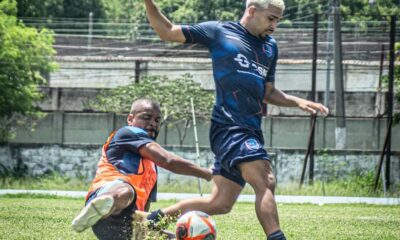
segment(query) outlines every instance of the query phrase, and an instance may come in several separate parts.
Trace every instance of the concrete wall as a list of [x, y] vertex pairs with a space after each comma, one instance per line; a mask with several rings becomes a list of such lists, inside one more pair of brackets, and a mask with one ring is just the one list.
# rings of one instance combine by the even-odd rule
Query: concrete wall
[[[0, 145], [0, 164], [10, 167], [26, 165], [29, 175], [38, 176], [48, 173], [57, 172], [64, 176], [72, 178], [79, 178], [91, 180], [95, 173], [96, 165], [101, 155], [101, 145], [70, 145], [48, 144], [11, 144], [7, 145]], [[339, 151], [335, 151], [315, 156], [315, 180], [322, 179], [338, 179], [365, 172], [374, 172], [377, 166], [379, 159], [379, 152], [373, 151], [353, 151], [347, 152]], [[305, 151], [301, 150], [267, 149], [273, 155], [272, 159], [278, 183], [282, 183], [299, 182], [302, 167], [304, 159]], [[400, 184], [400, 152], [396, 152], [392, 157], [391, 175], [392, 181], [396, 184]], [[167, 147], [167, 149], [192, 161], [196, 161], [196, 150], [192, 147]], [[178, 180], [183, 181], [194, 181], [194, 178], [172, 174], [164, 169], [160, 169], [159, 183], [162, 184], [168, 181]], [[212, 165], [213, 159], [213, 155], [208, 148], [201, 148], [200, 155], [200, 164], [204, 167]]]
[[[101, 90], [99, 89], [77, 88], [42, 88], [42, 90], [47, 96], [45, 100], [38, 106], [45, 111], [72, 111], [76, 112], [87, 111], [91, 111], [90, 102], [94, 100]], [[382, 113], [385, 106], [385, 99], [383, 95], [379, 100], [380, 95], [375, 92], [345, 92], [345, 102], [346, 116], [376, 116], [379, 111]], [[308, 115], [308, 114], [296, 108], [291, 108], [279, 107], [272, 105], [268, 105], [268, 115]], [[291, 91], [289, 90], [285, 93], [304, 98], [309, 98], [310, 92], [306, 91]], [[331, 91], [328, 106], [331, 110], [331, 114], [335, 114], [335, 99], [334, 92]], [[317, 92], [317, 101], [323, 103], [324, 101], [324, 92]], [[129, 102], [133, 100], [127, 99]]]
[[[166, 62], [154, 61], [144, 62], [140, 65], [140, 69], [135, 69], [135, 61], [129, 60], [110, 60], [104, 59], [95, 61], [93, 60], [81, 60], [71, 59], [69, 60], [58, 60], [59, 67], [58, 71], [50, 74], [49, 87], [56, 88], [112, 88], [117, 86], [126, 85], [135, 81], [136, 73], [143, 75], [165, 75], [174, 78], [180, 76], [185, 73], [189, 73], [193, 75], [195, 81], [201, 83], [202, 87], [210, 90], [216, 88], [213, 81], [212, 68], [211, 63], [203, 60], [197, 63], [189, 62]], [[302, 63], [298, 64], [290, 63], [283, 61], [277, 65], [276, 76], [276, 86], [282, 90], [307, 91], [311, 91], [311, 64], [306, 64]], [[345, 91], [371, 91], [375, 92], [378, 86], [379, 76], [379, 66], [369, 66], [344, 64], [343, 70]], [[327, 78], [327, 64], [319, 64], [317, 72], [317, 91], [325, 91]], [[333, 66], [332, 64], [330, 75], [330, 90], [334, 92], [334, 83]]]
[[[110, 132], [126, 124], [126, 115], [116, 115], [112, 113], [76, 113], [56, 111], [57, 112], [49, 112], [45, 118], [39, 122], [34, 131], [23, 128], [18, 129], [16, 133], [16, 138], [10, 141], [14, 143], [38, 143], [77, 144], [102, 144], [108, 136]], [[292, 117], [270, 116], [263, 119], [262, 128], [265, 140], [265, 146], [273, 148], [301, 148], [306, 149], [310, 126], [310, 121], [309, 117]], [[347, 118], [347, 149], [374, 150], [381, 150], [386, 131], [386, 119], [379, 120], [375, 118]], [[328, 117], [318, 119], [316, 127], [316, 140], [315, 144], [316, 148], [335, 148], [335, 118]], [[165, 145], [180, 145], [178, 132], [176, 127], [184, 128], [180, 124], [172, 126], [163, 126], [157, 141]], [[198, 121], [197, 129], [198, 131], [199, 143], [202, 146], [209, 146], [209, 121]], [[400, 150], [400, 124], [392, 128], [392, 150]], [[186, 137], [182, 143], [184, 145], [191, 146], [195, 145], [193, 127], [187, 129]]]

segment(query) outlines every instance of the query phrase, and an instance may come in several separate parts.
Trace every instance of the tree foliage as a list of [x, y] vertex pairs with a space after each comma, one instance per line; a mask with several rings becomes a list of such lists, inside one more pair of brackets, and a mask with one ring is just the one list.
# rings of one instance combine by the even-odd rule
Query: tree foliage
[[[58, 0], [17, 0], [18, 4], [18, 17], [68, 18], [87, 18], [90, 11], [93, 12], [95, 18], [104, 18], [110, 22], [128, 22], [134, 24], [132, 35], [139, 24], [147, 21], [143, 0]], [[179, 23], [194, 23], [211, 20], [237, 20], [241, 18], [245, 8], [245, 1], [231, 0], [154, 0], [165, 15], [174, 22]], [[356, 22], [365, 20], [372, 21], [377, 21], [384, 20], [388, 15], [400, 15], [398, 3], [392, 0], [341, 0], [341, 13], [343, 20]], [[285, 0], [286, 7], [284, 21], [309, 21], [314, 13], [321, 13], [320, 20], [326, 20], [328, 16], [328, 9], [334, 0]]]
[[391, 15], [399, 15], [400, 13], [399, 5], [392, 0], [376, 0], [372, 1], [368, 0], [342, 0], [341, 10], [342, 14], [346, 20], [355, 22], [359, 21], [363, 21], [365, 20], [370, 21], [377, 20], [375, 21], [384, 20], [389, 20]]
[[245, 1], [229, 0], [205, 0], [201, 1], [195, 0], [185, 0], [175, 1], [175, 7], [171, 8], [168, 0], [163, 0], [165, 1], [160, 1], [160, 6], [166, 13], [170, 15], [171, 19], [176, 22], [183, 23], [194, 23], [202, 21], [215, 20], [236, 20], [240, 18], [245, 8]]
[[52, 47], [53, 40], [52, 33], [45, 29], [39, 31], [33, 28], [26, 27], [16, 19], [16, 14], [17, 10], [15, 0], [4, 0], [0, 2], [0, 140], [4, 141], [8, 139], [16, 126], [32, 123], [29, 119], [41, 117], [43, 114], [34, 106], [43, 98], [43, 94], [39, 91], [38, 86], [45, 83], [43, 75], [55, 69], [56, 65], [51, 59], [55, 52]]
[[[203, 1], [195, 0], [156, 0], [156, 2], [164, 14], [174, 22], [179, 23], [195, 23], [200, 21], [213, 20], [237, 20], [242, 13], [245, 5], [244, 1], [230, 0], [201, 0]], [[131, 23], [142, 23], [147, 21], [143, 0], [134, 0], [130, 1], [116, 0], [103, 0], [103, 5], [105, 10], [105, 14], [108, 20], [112, 21], [125, 20]]]
[[25, 0], [17, 0], [18, 13], [17, 17], [46, 17], [44, 18], [62, 17], [63, 15], [63, 0], [49, 0], [41, 1], [35, 0], [37, 1]]
[[92, 108], [108, 112], [125, 113], [129, 111], [133, 100], [142, 97], [148, 97], [160, 102], [163, 118], [162, 124], [167, 124], [176, 128], [180, 137], [181, 144], [186, 136], [186, 131], [190, 126], [192, 119], [191, 98], [193, 98], [196, 116], [204, 119], [209, 118], [214, 101], [214, 96], [213, 92], [207, 91], [202, 88], [199, 83], [193, 81], [192, 76], [188, 74], [185, 74], [176, 79], [169, 79], [165, 76], [145, 76], [141, 78], [140, 83], [133, 83], [126, 86], [122, 86], [112, 89], [101, 91], [96, 100], [90, 104]]
[[[393, 15], [398, 15], [400, 14], [398, 5], [392, 0], [340, 0], [340, 5], [341, 15], [344, 21], [358, 22], [359, 21], [381, 21], [387, 19], [388, 21], [388, 16]], [[293, 21], [306, 21], [311, 19], [313, 14], [317, 13], [321, 14], [320, 20], [327, 20], [329, 13], [329, 6], [333, 5], [333, 0], [316, 0], [312, 1], [306, 0], [285, 0], [286, 8], [284, 15], [286, 19]]]
[[18, 17], [35, 17], [52, 19], [53, 18], [88, 18], [90, 12], [92, 12], [95, 18], [105, 18], [103, 3], [99, 0], [17, 0], [18, 12]]
[[[103, 6], [104, 12], [105, 17], [107, 22], [114, 23], [130, 23], [128, 29], [121, 29], [125, 32], [119, 33], [130, 37], [131, 38], [135, 38], [140, 27], [140, 23], [146, 23], [147, 19], [144, 5], [143, 0], [132, 0], [128, 1], [118, 0], [101, 0]], [[114, 29], [113, 34], [117, 34], [120, 29]]]

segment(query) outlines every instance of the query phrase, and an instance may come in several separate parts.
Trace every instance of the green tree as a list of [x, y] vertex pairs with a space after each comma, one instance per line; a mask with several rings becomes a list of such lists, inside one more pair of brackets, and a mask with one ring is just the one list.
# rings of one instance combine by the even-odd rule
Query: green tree
[[[18, 17], [25, 17], [66, 18], [87, 18], [89, 12], [93, 12], [95, 18], [105, 18], [110, 21], [124, 21], [132, 23], [141, 23], [146, 22], [146, 18], [143, 0], [132, 0], [128, 1], [120, 0], [17, 0], [18, 4]], [[245, 8], [245, 1], [229, 0], [156, 0], [163, 12], [172, 20], [177, 23], [193, 23], [210, 20], [236, 20], [240, 18]], [[399, 7], [395, 0], [340, 0], [342, 16], [345, 21], [376, 20], [381, 20], [387, 16], [399, 14]], [[286, 8], [285, 15], [285, 19], [293, 21], [308, 21], [312, 19], [312, 14], [317, 12], [322, 14], [320, 20], [326, 20], [328, 11], [328, 6], [334, 0], [285, 0]]]
[[170, 8], [168, 4], [172, 1], [165, 0], [160, 2], [160, 7], [165, 11], [167, 15], [169, 14], [171, 18], [174, 22], [183, 23], [194, 23], [202, 21], [215, 20], [219, 20], [223, 21], [228, 20], [239, 20], [245, 8], [245, 1], [229, 0], [205, 0], [201, 1], [197, 0], [187, 0], [185, 1], [181, 0], [177, 1], [173, 8]]
[[[324, 13], [322, 12], [328, 8], [328, 6], [329, 0], [316, 0], [312, 1], [306, 0], [286, 0], [285, 3], [286, 8], [285, 6], [284, 19], [282, 20], [291, 21], [310, 21], [315, 13]], [[320, 19], [323, 19], [323, 15], [322, 18]]]
[[[379, 21], [387, 19], [391, 15], [399, 15], [399, 6], [392, 0], [377, 0], [373, 1], [367, 0], [340, 0], [341, 16], [344, 21], [358, 22], [363, 21]], [[329, 12], [329, 6], [333, 4], [333, 0], [315, 0], [311, 1], [307, 0], [285, 0], [286, 7], [284, 15], [284, 20], [297, 21], [311, 21], [314, 13], [320, 13], [320, 21], [324, 21], [327, 20]]]
[[45, 29], [39, 31], [34, 28], [29, 28], [25, 26], [17, 20], [16, 15], [17, 9], [15, 0], [4, 0], [0, 2], [0, 140], [5, 141], [9, 139], [15, 127], [32, 123], [32, 119], [37, 119], [44, 115], [35, 105], [43, 99], [43, 95], [38, 88], [39, 85], [43, 85], [45, 82], [43, 75], [55, 69], [56, 65], [51, 59], [55, 52], [52, 47], [53, 40], [52, 33]]
[[[140, 29], [142, 23], [146, 23], [147, 19], [145, 10], [143, 0], [133, 0], [129, 1], [117, 0], [102, 0], [102, 3], [105, 17], [107, 22], [120, 24], [121, 23], [126, 23], [125, 27], [120, 26], [117, 28], [111, 29], [110, 33], [114, 35], [117, 34], [122, 34], [134, 39], [136, 38]], [[147, 25], [145, 31], [153, 31], [148, 29]]]
[[91, 13], [92, 11], [94, 18], [103, 18], [104, 16], [104, 12], [102, 2], [98, 0], [63, 0], [63, 9], [64, 9], [62, 17], [67, 18], [82, 18], [87, 19], [89, 15], [90, 11]]
[[[201, 0], [203, 1], [195, 0], [157, 0], [157, 4], [165, 15], [175, 23], [195, 23], [208, 20], [236, 20], [240, 18], [246, 4], [242, 1], [232, 0]], [[136, 30], [143, 23], [147, 22], [147, 18], [145, 12], [143, 0], [134, 0], [130, 1], [116, 0], [103, 0], [102, 4], [103, 4], [106, 17], [108, 21], [117, 22], [128, 22], [134, 24], [132, 30]], [[135, 31], [131, 31], [132, 36]]]
[[63, 16], [63, 0], [47, 0], [41, 1], [35, 0], [37, 1], [27, 0], [17, 0], [17, 4], [18, 12], [17, 16], [20, 17], [29, 17], [52, 18], [59, 17]]
[[90, 103], [92, 108], [108, 112], [112, 112], [121, 113], [129, 111], [131, 103], [135, 99], [142, 97], [149, 97], [160, 102], [163, 118], [162, 124], [167, 124], [176, 128], [178, 132], [181, 145], [185, 138], [187, 129], [189, 128], [192, 121], [191, 99], [192, 97], [195, 104], [195, 112], [197, 117], [204, 119], [209, 118], [214, 100], [214, 96], [213, 92], [202, 89], [199, 83], [194, 82], [191, 75], [186, 74], [181, 77], [176, 79], [169, 79], [165, 76], [145, 76], [141, 78], [140, 83], [133, 83], [126, 86], [122, 86], [108, 90], [103, 90], [97, 97], [96, 101]]
[[370, 0], [341, 0], [341, 8], [342, 14], [345, 20], [354, 22], [365, 21], [376, 21], [389, 20], [391, 15], [399, 15], [400, 13], [398, 5], [395, 1], [391, 0], [375, 0], [371, 2]]
[[104, 8], [101, 0], [17, 0], [18, 13], [18, 17], [23, 17], [46, 18], [50, 19], [57, 18], [88, 18], [90, 12], [92, 12], [95, 18], [105, 18]]

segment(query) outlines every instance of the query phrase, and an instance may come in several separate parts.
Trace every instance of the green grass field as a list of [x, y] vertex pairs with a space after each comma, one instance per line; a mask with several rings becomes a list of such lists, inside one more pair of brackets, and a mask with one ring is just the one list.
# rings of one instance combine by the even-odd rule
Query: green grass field
[[[378, 190], [374, 192], [374, 174], [371, 172], [364, 175], [355, 175], [345, 179], [339, 179], [329, 182], [315, 181], [312, 186], [305, 184], [300, 190], [298, 182], [282, 184], [278, 182], [276, 190], [276, 195], [297, 195], [320, 196], [338, 196], [361, 197], [393, 197], [400, 198], [400, 185], [392, 186], [391, 190], [384, 194], [382, 190], [382, 186], [379, 186]], [[46, 176], [33, 178], [29, 177], [22, 178], [10, 177], [0, 178], [0, 189], [24, 189], [47, 190], [60, 190], [87, 191], [90, 182], [82, 179], [70, 178], [65, 177], [55, 174]], [[192, 177], [191, 181], [183, 182], [171, 181], [167, 183], [158, 184], [158, 192], [198, 193], [197, 179]], [[212, 186], [211, 182], [202, 181], [202, 188], [204, 193], [210, 193]], [[254, 194], [254, 192], [247, 184], [242, 193], [245, 194]]]
[[[396, 239], [400, 239], [400, 206], [354, 205], [324, 205], [278, 204], [282, 228], [289, 239]], [[78, 234], [70, 230], [70, 223], [83, 205], [84, 200], [45, 196], [23, 195], [0, 196], [0, 239], [82, 239], [96, 239], [90, 230]], [[234, 240], [265, 239], [254, 212], [254, 206], [250, 203], [237, 203], [230, 214], [219, 216], [214, 216], [218, 229], [218, 239]], [[174, 202], [162, 201], [152, 205], [153, 209], [166, 206]]]

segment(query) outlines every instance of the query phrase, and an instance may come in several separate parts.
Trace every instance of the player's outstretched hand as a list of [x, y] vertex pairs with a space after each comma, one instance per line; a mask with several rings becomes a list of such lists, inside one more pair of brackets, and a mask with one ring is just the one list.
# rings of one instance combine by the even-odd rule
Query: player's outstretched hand
[[318, 103], [317, 103], [303, 99], [302, 98], [300, 102], [298, 102], [298, 107], [304, 111], [309, 112], [313, 114], [317, 114], [317, 112], [320, 112], [323, 116], [327, 116], [329, 113], [329, 109], [322, 104]]

